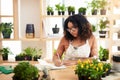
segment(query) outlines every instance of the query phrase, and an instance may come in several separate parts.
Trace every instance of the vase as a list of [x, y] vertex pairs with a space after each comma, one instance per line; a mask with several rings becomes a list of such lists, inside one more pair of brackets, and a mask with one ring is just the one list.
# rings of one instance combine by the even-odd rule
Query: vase
[[34, 38], [34, 24], [26, 24], [26, 38]]

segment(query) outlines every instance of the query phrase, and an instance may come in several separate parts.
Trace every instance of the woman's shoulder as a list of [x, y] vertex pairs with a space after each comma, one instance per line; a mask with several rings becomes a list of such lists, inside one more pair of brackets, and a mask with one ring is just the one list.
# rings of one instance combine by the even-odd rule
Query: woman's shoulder
[[64, 36], [61, 38], [61, 42], [64, 44], [68, 44], [69, 43], [69, 39], [68, 41]]
[[61, 39], [62, 42], [68, 42], [70, 41], [66, 39], [64, 35]]

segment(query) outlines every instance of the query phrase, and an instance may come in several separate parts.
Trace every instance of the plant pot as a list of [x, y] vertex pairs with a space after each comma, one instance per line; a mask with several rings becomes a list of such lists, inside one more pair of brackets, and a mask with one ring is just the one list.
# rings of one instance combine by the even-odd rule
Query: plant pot
[[34, 55], [33, 60], [36, 61], [42, 57], [40, 56], [35, 56]]
[[73, 16], [75, 13], [75, 11], [70, 12], [72, 13]]
[[54, 15], [54, 12], [51, 12], [51, 15]]
[[68, 11], [68, 15], [71, 15], [71, 11]]
[[100, 38], [105, 38], [106, 36], [106, 31], [99, 31], [99, 34]]
[[120, 62], [120, 54], [115, 54], [117, 55], [113, 55], [112, 59], [114, 60], [112, 61], [119, 62]]
[[89, 77], [84, 76], [80, 76], [79, 75], [78, 80], [91, 80], [87, 78]]
[[104, 72], [102, 76], [103, 78], [106, 77], [106, 72]]
[[61, 11], [58, 11], [58, 15], [61, 15]]
[[118, 39], [120, 39], [120, 34], [118, 32]]
[[84, 15], [87, 13], [85, 12], [79, 12], [79, 14]]
[[64, 15], [65, 15], [65, 11], [62, 11], [61, 14]]
[[25, 56], [24, 59], [30, 61], [32, 60], [32, 56]]
[[50, 15], [51, 12], [49, 11], [47, 11], [47, 15]]
[[100, 12], [101, 15], [106, 15], [106, 10], [105, 9], [101, 9]]
[[102, 80], [101, 77], [99, 77], [96, 79], [89, 79], [89, 77], [87, 76], [78, 76], [78, 80]]
[[3, 37], [5, 39], [10, 38], [11, 34], [10, 33], [6, 33], [6, 31], [2, 31]]
[[[13, 75], [12, 80], [22, 80], [24, 79], [19, 79], [19, 77], [14, 77]], [[39, 77], [35, 77], [37, 78], [31, 79], [32, 80], [39, 80]]]
[[8, 60], [8, 55], [2, 55], [3, 60]]
[[92, 10], [92, 15], [97, 15], [97, 10]]
[[120, 46], [116, 47], [118, 48], [118, 51], [120, 51]]
[[24, 60], [24, 57], [22, 56], [16, 56], [15, 59], [16, 61], [20, 61]]
[[101, 61], [107, 61], [107, 59], [106, 58], [102, 58], [102, 59], [99, 60]]

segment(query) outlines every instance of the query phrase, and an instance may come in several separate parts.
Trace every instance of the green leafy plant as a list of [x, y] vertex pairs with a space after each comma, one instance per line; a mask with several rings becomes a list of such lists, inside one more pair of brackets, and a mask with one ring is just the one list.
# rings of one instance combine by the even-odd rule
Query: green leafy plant
[[62, 11], [66, 11], [65, 3], [64, 5], [63, 3], [60, 7], [61, 12]]
[[32, 48], [33, 47], [28, 47], [24, 49], [21, 53], [16, 56], [16, 61], [17, 59], [20, 60], [32, 60], [33, 57], [33, 59], [36, 58], [35, 61], [39, 58], [41, 57], [42, 53], [42, 49]]
[[53, 15], [54, 14], [53, 7], [52, 7], [48, 5], [47, 8], [47, 14], [50, 15], [50, 14]]
[[100, 31], [101, 31], [109, 26], [106, 25], [110, 23], [109, 22], [106, 18], [106, 20], [104, 19], [100, 19], [100, 21], [98, 25], [99, 25], [100, 29]]
[[78, 10], [79, 14], [85, 15], [86, 13], [86, 8], [84, 7], [80, 7]]
[[68, 15], [70, 15], [73, 14], [71, 15], [75, 14], [75, 7], [73, 6], [69, 6], [67, 7], [68, 13]]
[[100, 0], [98, 5], [100, 5], [98, 6], [102, 9], [106, 9], [105, 8], [108, 3], [107, 2], [107, 0]]
[[106, 15], [106, 8], [108, 3], [107, 0], [101, 0], [99, 1], [100, 13], [102, 15]]
[[37, 61], [37, 59], [40, 59], [42, 55], [43, 51], [42, 53], [42, 49], [38, 49], [34, 48], [34, 52], [33, 57], [34, 61]]
[[4, 38], [10, 38], [10, 36], [13, 31], [12, 32], [13, 28], [13, 24], [11, 22], [9, 23], [5, 22], [7, 23], [0, 23], [0, 32], [2, 32]]
[[97, 31], [97, 27], [96, 26], [92, 24], [92, 32], [96, 32]]
[[47, 11], [52, 12], [53, 12], [53, 7], [50, 7], [49, 4], [47, 7]]
[[93, 0], [90, 2], [88, 2], [88, 8], [91, 8], [92, 14], [93, 14], [96, 9], [98, 12], [99, 7], [100, 9], [99, 2], [100, 4], [99, 0]]
[[75, 7], [73, 6], [68, 6], [68, 11], [72, 12], [75, 11]]
[[8, 60], [8, 55], [13, 53], [11, 52], [10, 48], [6, 47], [5, 47], [1, 49], [0, 48], [0, 53], [2, 53], [3, 60]]
[[[14, 75], [13, 76], [13, 80], [34, 80], [38, 80], [39, 74], [39, 70], [34, 66], [28, 62], [20, 62], [14, 69], [13, 71]], [[36, 78], [37, 78], [38, 79], [36, 79]]]
[[102, 61], [106, 61], [109, 57], [109, 53], [108, 49], [106, 49], [101, 46], [100, 45], [99, 54], [99, 59]]
[[55, 5], [57, 12], [58, 10], [58, 15], [61, 15], [62, 12], [62, 15], [64, 15], [66, 10], [66, 8], [64, 4], [61, 5], [60, 3]]
[[15, 56], [16, 61], [20, 61], [25, 60], [24, 58], [25, 56], [26, 55], [21, 53]]
[[33, 54], [35, 53], [33, 48], [29, 47], [25, 48], [20, 54], [24, 57], [24, 60], [32, 60]]
[[58, 11], [61, 11], [61, 7], [60, 3], [55, 5], [56, 8], [54, 8]]

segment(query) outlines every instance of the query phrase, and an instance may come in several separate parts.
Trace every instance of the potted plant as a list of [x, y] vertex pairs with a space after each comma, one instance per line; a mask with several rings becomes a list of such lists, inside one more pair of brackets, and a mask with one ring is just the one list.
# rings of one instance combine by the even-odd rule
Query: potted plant
[[50, 7], [48, 4], [47, 9], [47, 15], [54, 15], [53, 7]]
[[64, 15], [66, 10], [65, 4], [62, 4], [60, 7], [62, 15]]
[[23, 50], [23, 54], [25, 54], [25, 58], [24, 56], [25, 60], [32, 60], [33, 54], [35, 53], [34, 48], [28, 47]]
[[100, 32], [99, 30], [100, 38], [105, 38], [106, 36], [106, 32], [108, 31], [104, 30], [108, 27], [109, 21], [106, 19], [102, 19], [104, 18], [100, 19], [98, 26], [99, 25]]
[[18, 66], [17, 64], [13, 71], [14, 75], [13, 76], [13, 80], [38, 80], [39, 76], [39, 69], [38, 71], [37, 67], [34, 66], [28, 62], [20, 62], [19, 64], [18, 62]]
[[56, 8], [54, 8], [58, 11], [58, 15], [61, 15], [61, 7], [60, 3], [55, 5]]
[[25, 58], [25, 54], [19, 53], [21, 54], [16, 55], [15, 58], [16, 61], [20, 61], [25, 60], [24, 56]]
[[101, 46], [100, 45], [99, 54], [99, 58], [101, 61], [105, 61], [108, 60], [109, 56], [109, 50], [104, 48]]
[[88, 3], [88, 9], [90, 6], [92, 14], [93, 15], [97, 15], [97, 14], [99, 7], [99, 1], [97, 0], [92, 0], [92, 1]]
[[85, 15], [86, 13], [86, 8], [85, 7], [81, 7], [78, 9], [78, 13], [82, 15]]
[[103, 68], [106, 63], [100, 62], [96, 59], [91, 60], [87, 59], [83, 61], [79, 60], [78, 61], [77, 65], [75, 67], [75, 74], [77, 74], [79, 79], [80, 80], [101, 80], [101, 77], [106, 70], [108, 68], [103, 69]]
[[72, 15], [75, 14], [75, 7], [73, 6], [68, 6], [67, 10], [68, 8], [68, 15]]
[[10, 38], [11, 34], [13, 31], [12, 32], [13, 28], [13, 24], [11, 22], [9, 23], [5, 22], [7, 23], [0, 23], [0, 32], [2, 32], [3, 36], [3, 38]]
[[59, 28], [57, 27], [57, 23], [53, 29], [52, 27], [53, 34], [55, 34], [59, 33]]
[[101, 15], [105, 15], [106, 13], [106, 9], [105, 8], [107, 4], [107, 0], [100, 0], [99, 5], [100, 9], [100, 13]]
[[40, 59], [42, 54], [42, 49], [38, 49], [34, 48], [33, 59], [35, 61], [37, 61], [37, 59]]
[[2, 53], [2, 59], [4, 60], [8, 60], [8, 55], [13, 53], [11, 51], [8, 47], [3, 47], [5, 48], [0, 49], [0, 53]]

